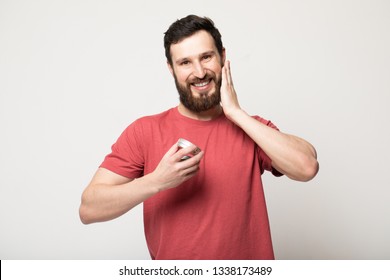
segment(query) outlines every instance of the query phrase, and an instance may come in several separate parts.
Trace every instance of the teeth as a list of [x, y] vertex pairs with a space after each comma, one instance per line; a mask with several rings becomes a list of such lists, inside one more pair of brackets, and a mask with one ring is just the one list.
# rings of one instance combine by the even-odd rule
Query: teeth
[[195, 84], [197, 83], [193, 84], [197, 87], [201, 87], [206, 85], [210, 82], [208, 81], [206, 82], [201, 83]]

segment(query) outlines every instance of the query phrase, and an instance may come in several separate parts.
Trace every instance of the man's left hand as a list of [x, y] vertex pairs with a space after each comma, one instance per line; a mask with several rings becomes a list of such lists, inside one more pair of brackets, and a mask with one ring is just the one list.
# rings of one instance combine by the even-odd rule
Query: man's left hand
[[230, 67], [230, 61], [227, 60], [222, 70], [221, 96], [221, 102], [223, 110], [226, 116], [230, 119], [232, 119], [235, 113], [236, 112], [241, 110], [241, 108], [238, 101], [237, 95], [234, 88]]

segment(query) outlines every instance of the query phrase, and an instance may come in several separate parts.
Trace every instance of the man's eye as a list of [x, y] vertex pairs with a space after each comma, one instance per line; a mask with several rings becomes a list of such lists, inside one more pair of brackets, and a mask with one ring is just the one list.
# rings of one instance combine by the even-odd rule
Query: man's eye
[[204, 58], [202, 59], [207, 60], [211, 58], [211, 55], [206, 55], [202, 57]]
[[185, 61], [181, 62], [181, 65], [188, 65], [189, 63], [189, 61]]

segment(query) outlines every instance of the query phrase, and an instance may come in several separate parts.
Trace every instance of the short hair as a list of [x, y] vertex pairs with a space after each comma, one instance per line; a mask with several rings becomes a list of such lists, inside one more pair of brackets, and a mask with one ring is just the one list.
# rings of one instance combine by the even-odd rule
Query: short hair
[[194, 15], [190, 15], [178, 20], [171, 24], [169, 28], [165, 33], [164, 39], [165, 55], [170, 65], [172, 65], [172, 59], [171, 55], [170, 50], [171, 45], [178, 43], [184, 39], [191, 36], [197, 32], [203, 30], [207, 31], [213, 38], [216, 47], [220, 55], [222, 56], [223, 48], [220, 31], [215, 27], [214, 22], [210, 19], [206, 17], [201, 17]]

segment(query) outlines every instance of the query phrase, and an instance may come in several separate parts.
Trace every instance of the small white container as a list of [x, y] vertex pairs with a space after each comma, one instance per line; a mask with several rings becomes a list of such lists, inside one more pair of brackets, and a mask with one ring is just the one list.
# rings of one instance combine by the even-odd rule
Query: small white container
[[[187, 139], [180, 138], [178, 142], [178, 146], [181, 148], [185, 148], [190, 146], [193, 145], [190, 141], [186, 140]], [[199, 153], [201, 150], [200, 148], [196, 147], [191, 153], [187, 155], [182, 157], [181, 160], [185, 160], [190, 158], [195, 155]]]

